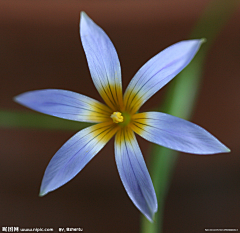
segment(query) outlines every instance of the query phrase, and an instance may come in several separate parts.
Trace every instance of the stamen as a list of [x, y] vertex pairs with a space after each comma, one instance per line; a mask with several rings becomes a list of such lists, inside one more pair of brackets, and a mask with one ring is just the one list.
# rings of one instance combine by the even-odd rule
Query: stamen
[[113, 115], [112, 113], [111, 117], [114, 123], [118, 123], [123, 122], [123, 118], [124, 119], [122, 115], [122, 113], [118, 112], [113, 112]]

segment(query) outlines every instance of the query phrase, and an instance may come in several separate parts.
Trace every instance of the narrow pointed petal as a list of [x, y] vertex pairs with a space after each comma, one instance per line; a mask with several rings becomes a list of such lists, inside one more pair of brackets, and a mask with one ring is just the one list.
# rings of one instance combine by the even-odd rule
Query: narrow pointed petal
[[115, 154], [117, 167], [122, 181], [128, 195], [133, 202], [140, 211], [152, 222], [154, 214], [157, 210], [157, 201], [156, 196], [152, 182], [145, 163], [140, 149], [134, 134], [132, 130], [127, 129], [123, 129], [116, 134], [115, 143]]
[[88, 63], [89, 69], [94, 83], [98, 91], [108, 106], [113, 110], [120, 110], [122, 107], [122, 92], [121, 69], [120, 64], [117, 53], [111, 41], [105, 32], [88, 17], [86, 13], [82, 12], [81, 11], [80, 29], [80, 34], [82, 43], [86, 56]]
[[69, 181], [79, 173], [84, 167], [104, 146], [112, 137], [116, 133], [117, 127], [111, 123], [100, 123], [93, 126], [86, 128], [82, 130], [76, 134], [65, 143], [56, 153], [51, 160], [46, 169], [42, 182], [40, 192], [40, 196], [44, 195], [51, 191], [55, 190]]
[[183, 152], [198, 154], [210, 154], [230, 152], [230, 150], [217, 139], [212, 135], [204, 129], [197, 125], [185, 120], [164, 113], [156, 112], [148, 112], [144, 113], [139, 113], [134, 115], [133, 120], [132, 129], [138, 134], [144, 138], [149, 141], [171, 149], [176, 150]]
[[203, 40], [188, 40], [186, 41], [182, 41], [172, 45], [156, 55], [143, 65], [135, 75], [129, 84], [124, 95], [124, 105], [126, 106], [126, 110], [134, 114], [146, 101], [166, 84], [171, 80], [182, 70], [187, 66], [197, 52]]
[[40, 112], [50, 115], [66, 119], [77, 121], [89, 122], [96, 123], [110, 120], [111, 110], [103, 104], [93, 99], [83, 95], [73, 92], [64, 90], [50, 89], [46, 89], [44, 90], [40, 90], [27, 92], [19, 95], [15, 97], [15, 101], [27, 107]]

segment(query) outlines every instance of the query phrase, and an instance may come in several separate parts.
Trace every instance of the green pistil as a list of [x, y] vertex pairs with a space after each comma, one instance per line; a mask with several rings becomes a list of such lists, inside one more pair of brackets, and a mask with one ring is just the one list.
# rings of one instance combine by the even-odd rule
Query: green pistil
[[131, 115], [127, 112], [122, 112], [123, 120], [124, 121], [119, 123], [118, 122], [119, 126], [124, 127], [128, 125], [130, 123], [131, 119]]

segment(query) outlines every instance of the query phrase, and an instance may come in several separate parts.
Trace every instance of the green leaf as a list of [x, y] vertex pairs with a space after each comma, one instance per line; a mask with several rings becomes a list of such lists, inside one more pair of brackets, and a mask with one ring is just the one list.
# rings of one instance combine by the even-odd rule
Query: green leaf
[[0, 110], [0, 127], [3, 128], [33, 128], [44, 129], [65, 130], [79, 130], [88, 126], [93, 125], [89, 123], [78, 122], [62, 119], [55, 117], [50, 116], [37, 113], [20, 112], [12, 111]]

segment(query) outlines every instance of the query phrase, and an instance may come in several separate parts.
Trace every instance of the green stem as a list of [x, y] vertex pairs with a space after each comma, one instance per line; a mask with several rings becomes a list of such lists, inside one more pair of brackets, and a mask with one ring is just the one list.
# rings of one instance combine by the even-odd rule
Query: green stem
[[[198, 53], [191, 63], [170, 83], [168, 93], [163, 108], [165, 112], [185, 119], [189, 119], [193, 110], [195, 101], [197, 97], [203, 65], [208, 49], [235, 9], [237, 9], [239, 2], [238, 0], [227, 1], [223, 0], [213, 0], [209, 5], [198, 22], [190, 37], [191, 38], [199, 38], [197, 39], [206, 38], [208, 43], [203, 44]], [[150, 172], [157, 196], [158, 200], [159, 209], [155, 216], [155, 220], [152, 224], [143, 215], [141, 221], [141, 233], [163, 233], [163, 226], [164, 206], [171, 180], [178, 157], [177, 152], [157, 145], [153, 145], [150, 166]]]

